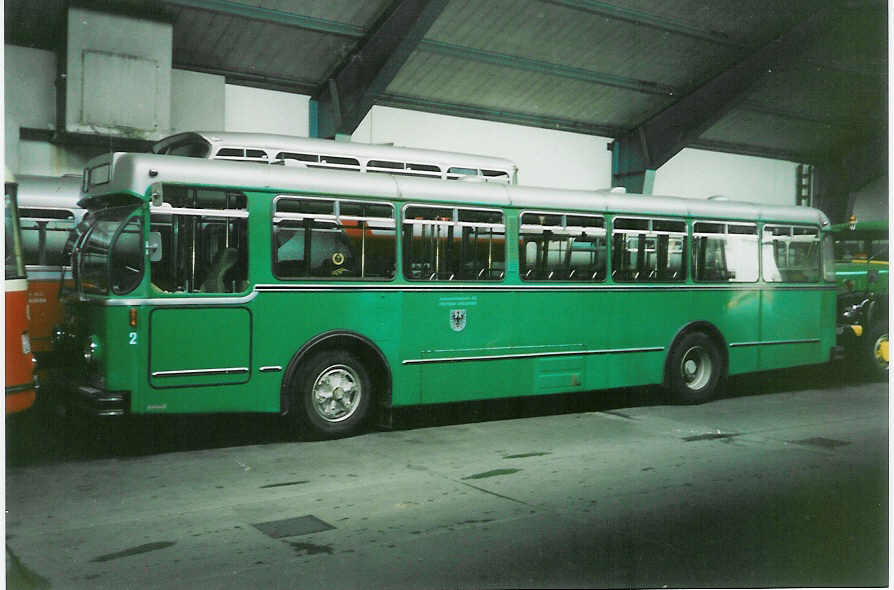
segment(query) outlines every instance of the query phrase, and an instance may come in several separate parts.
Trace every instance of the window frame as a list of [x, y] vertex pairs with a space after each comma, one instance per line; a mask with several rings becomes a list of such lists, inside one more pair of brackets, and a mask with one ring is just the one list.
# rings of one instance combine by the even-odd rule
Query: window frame
[[[759, 237], [761, 257], [760, 280], [765, 283], [804, 285], [815, 285], [824, 283], [823, 256], [823, 231], [819, 226], [807, 223], [781, 222], [769, 222], [761, 224]], [[815, 234], [799, 234], [815, 236], [815, 241], [818, 246], [817, 265], [816, 269], [817, 277], [811, 281], [774, 280], [768, 280], [765, 275], [764, 260], [764, 233], [767, 228], [788, 228], [789, 232], [786, 236], [790, 239], [786, 241], [786, 261], [788, 262], [790, 244], [798, 240], [792, 240], [796, 237], [795, 228], [815, 230]], [[771, 252], [774, 262], [776, 264], [775, 252]], [[777, 271], [780, 269], [776, 263]]]
[[[272, 275], [279, 281], [301, 281], [374, 282], [393, 282], [397, 277], [397, 269], [400, 252], [397, 227], [397, 210], [394, 203], [389, 201], [372, 200], [350, 197], [307, 195], [285, 193], [276, 195], [272, 201], [270, 223], [271, 254], [270, 259]], [[340, 221], [366, 221], [373, 220], [380, 225], [371, 226], [380, 229], [392, 229], [394, 233], [394, 271], [391, 277], [368, 277], [360, 276], [342, 277], [338, 276], [332, 277], [307, 275], [298, 277], [278, 275], [276, 267], [276, 226], [283, 221], [302, 221], [306, 219], [334, 224], [339, 231], [344, 227]], [[307, 213], [277, 212], [277, 204], [282, 201], [306, 201], [333, 202], [333, 213]], [[391, 217], [379, 217], [348, 215], [340, 215], [341, 203], [386, 206], [391, 210]], [[361, 275], [365, 266], [365, 259], [361, 255]]]
[[199, 289], [200, 285], [191, 283], [188, 290], [163, 291], [155, 286], [152, 268], [155, 263], [151, 261], [148, 266], [148, 275], [153, 288], [152, 297], [180, 297], [184, 296], [221, 297], [244, 295], [252, 290], [251, 267], [251, 240], [248, 236], [250, 228], [250, 202], [247, 191], [230, 187], [218, 187], [190, 184], [169, 183], [161, 185], [161, 194], [165, 195], [165, 187], [169, 186], [188, 191], [222, 193], [226, 195], [225, 204], [229, 204], [231, 195], [242, 196], [245, 206], [228, 208], [188, 207], [177, 206], [164, 199], [160, 205], [150, 202], [148, 208], [147, 236], [151, 235], [153, 225], [161, 222], [153, 216], [159, 215], [175, 217], [195, 218], [199, 224], [206, 220], [213, 220], [229, 222], [233, 219], [246, 219], [244, 227], [246, 244], [250, 251], [245, 254], [245, 288], [240, 291], [206, 291]]
[[[37, 231], [37, 251], [38, 261], [34, 263], [27, 263], [27, 253], [23, 250], [26, 260], [26, 268], [34, 270], [59, 269], [70, 269], [71, 263], [70, 259], [63, 260], [63, 264], [49, 264], [47, 260], [51, 255], [47, 248], [48, 239], [50, 231], [66, 231], [66, 239], [77, 226], [79, 222], [79, 215], [75, 210], [65, 207], [39, 206], [20, 207], [19, 214], [19, 221], [22, 233]], [[66, 230], [59, 228], [50, 229], [46, 225], [53, 222], [70, 223], [71, 227]], [[51, 215], [47, 216], [34, 215], [41, 212], [67, 213], [65, 217]], [[24, 222], [33, 222], [37, 224], [36, 228], [24, 228]], [[25, 240], [23, 234], [23, 249]], [[29, 215], [23, 215], [26, 211]]]
[[[609, 254], [609, 240], [608, 220], [605, 214], [559, 210], [552, 211], [533, 209], [525, 209], [518, 212], [518, 271], [520, 280], [526, 282], [565, 282], [574, 284], [585, 283], [604, 283], [610, 273]], [[580, 279], [578, 280], [566, 278], [560, 279], [526, 278], [521, 265], [521, 259], [522, 239], [525, 234], [525, 229], [539, 231], [539, 236], [544, 236], [546, 231], [551, 231], [555, 235], [569, 237], [579, 237], [589, 231], [594, 231], [593, 237], [603, 237], [605, 241], [605, 275], [601, 278]], [[528, 214], [561, 217], [561, 226], [523, 223], [524, 216]], [[568, 225], [567, 217], [582, 217], [600, 220], [602, 223], [601, 227], [592, 227]], [[554, 228], [559, 228], [558, 233]]]
[[[469, 206], [452, 203], [432, 203], [406, 202], [401, 207], [400, 232], [401, 236], [400, 253], [401, 272], [405, 281], [420, 282], [447, 282], [496, 283], [505, 281], [509, 266], [508, 249], [507, 217], [506, 210], [500, 207]], [[503, 242], [503, 259], [504, 268], [501, 276], [497, 278], [471, 279], [412, 278], [405, 271], [407, 251], [403, 238], [403, 230], [406, 225], [413, 225], [451, 227], [460, 229], [460, 236], [462, 227], [483, 228], [493, 230], [502, 228]], [[407, 219], [406, 210], [411, 207], [416, 207], [428, 209], [452, 209], [452, 219], [448, 221]], [[479, 211], [489, 213], [499, 213], [502, 223], [497, 224], [492, 223], [465, 221], [460, 221], [460, 211]]]
[[[755, 284], [762, 281], [762, 265], [761, 244], [762, 230], [757, 222], [733, 220], [705, 219], [698, 219], [694, 218], [690, 220], [691, 226], [691, 244], [689, 258], [697, 257], [696, 240], [700, 237], [723, 236], [734, 236], [753, 235], [757, 244], [757, 277], [752, 281], [708, 280], [699, 280], [695, 272], [696, 266], [694, 260], [690, 260], [691, 276], [693, 283], [718, 285]], [[697, 232], [695, 226], [700, 223], [722, 225], [722, 233]], [[730, 233], [729, 229], [730, 225], [753, 227], [755, 231], [753, 234]]]
[[[627, 285], [632, 284], [646, 285], [655, 284], [664, 284], [671, 285], [691, 282], [692, 278], [692, 271], [687, 250], [691, 250], [691, 236], [692, 218], [683, 218], [660, 216], [654, 216], [620, 213], [612, 213], [611, 218], [611, 237], [609, 241], [611, 246], [608, 274], [614, 283]], [[618, 280], [615, 275], [615, 271], [620, 270], [614, 267], [614, 237], [616, 233], [623, 234], [632, 234], [639, 235], [645, 233], [646, 238], [664, 235], [683, 237], [684, 252], [681, 256], [681, 264], [684, 275], [678, 280]], [[641, 220], [648, 221], [649, 228], [645, 231], [636, 229], [616, 229], [617, 220]], [[683, 231], [654, 230], [652, 224], [656, 221], [677, 222], [683, 224]]]

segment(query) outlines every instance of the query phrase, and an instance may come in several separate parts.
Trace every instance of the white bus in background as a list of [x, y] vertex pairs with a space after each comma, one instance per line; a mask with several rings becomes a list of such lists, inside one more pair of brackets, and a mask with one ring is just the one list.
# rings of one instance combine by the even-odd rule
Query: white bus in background
[[18, 175], [18, 204], [26, 273], [28, 277], [28, 300], [31, 324], [30, 333], [32, 348], [40, 367], [46, 367], [52, 364], [49, 356], [52, 351], [51, 335], [53, 327], [62, 320], [62, 309], [58, 297], [61, 280], [71, 281], [70, 261], [63, 251], [70, 233], [86, 212], [77, 204], [80, 197], [81, 175], [69, 175], [58, 177]]
[[429, 177], [451, 180], [462, 180], [516, 184], [518, 167], [510, 160], [496, 157], [432, 150], [338, 141], [270, 134], [235, 132], [211, 132], [195, 131], [176, 134], [161, 140], [153, 146], [153, 153], [209, 159], [221, 159], [322, 169], [356, 170], [360, 172]]

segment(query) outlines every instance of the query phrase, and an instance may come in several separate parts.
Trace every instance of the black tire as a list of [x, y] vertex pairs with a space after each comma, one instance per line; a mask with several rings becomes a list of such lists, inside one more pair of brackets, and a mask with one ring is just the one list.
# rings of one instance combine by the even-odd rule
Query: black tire
[[881, 380], [887, 380], [888, 376], [888, 325], [887, 320], [874, 323], [864, 337], [863, 345], [861, 348], [862, 363], [868, 376], [874, 379]]
[[692, 332], [684, 336], [674, 345], [668, 361], [669, 381], [671, 392], [676, 400], [681, 403], [692, 404], [706, 402], [714, 397], [723, 372], [722, 357], [713, 340], [703, 332]]
[[349, 352], [337, 350], [324, 350], [310, 355], [303, 363], [296, 376], [292, 389], [291, 411], [303, 432], [322, 438], [336, 438], [356, 434], [366, 424], [374, 393], [368, 370], [360, 359]]

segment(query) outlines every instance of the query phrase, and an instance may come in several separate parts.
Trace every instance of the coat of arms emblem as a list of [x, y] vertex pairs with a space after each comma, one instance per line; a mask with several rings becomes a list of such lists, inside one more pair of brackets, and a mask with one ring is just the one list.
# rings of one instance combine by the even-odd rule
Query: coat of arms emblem
[[466, 309], [455, 309], [450, 311], [450, 325], [452, 330], [458, 332], [464, 330], [466, 323]]

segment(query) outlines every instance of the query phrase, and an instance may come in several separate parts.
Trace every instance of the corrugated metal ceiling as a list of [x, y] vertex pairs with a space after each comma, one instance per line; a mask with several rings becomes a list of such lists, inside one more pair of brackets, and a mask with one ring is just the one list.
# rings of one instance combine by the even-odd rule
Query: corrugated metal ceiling
[[[816, 11], [813, 0], [664, 0], [451, 0], [378, 98], [378, 103], [613, 136], [634, 128], [719, 73], [725, 71]], [[860, 1], [846, 3], [841, 18], [825, 23], [821, 34], [806, 44], [794, 64], [763, 75], [738, 105], [701, 134], [704, 145], [805, 161], [887, 123], [887, 7], [884, 2]], [[395, 5], [394, 0], [161, 0], [139, 3], [124, 1], [101, 4], [170, 20], [174, 27], [174, 67], [226, 74], [228, 81], [306, 93], [322, 88]], [[5, 0], [6, 42], [52, 49], [64, 30], [66, 1], [61, 0]]]

